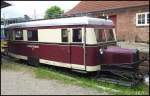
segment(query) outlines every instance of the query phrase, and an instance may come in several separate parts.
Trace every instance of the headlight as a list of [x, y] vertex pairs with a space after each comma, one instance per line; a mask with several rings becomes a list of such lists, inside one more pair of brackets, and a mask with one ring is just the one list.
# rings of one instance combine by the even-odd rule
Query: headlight
[[103, 54], [103, 49], [100, 48], [99, 50], [100, 54]]

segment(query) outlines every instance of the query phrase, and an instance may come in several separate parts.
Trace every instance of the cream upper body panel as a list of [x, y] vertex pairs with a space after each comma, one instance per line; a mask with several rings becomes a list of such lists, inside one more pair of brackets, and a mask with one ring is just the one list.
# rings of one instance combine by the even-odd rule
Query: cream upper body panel
[[96, 35], [94, 31], [94, 28], [86, 28], [86, 44], [97, 44], [96, 37]]
[[41, 42], [46, 42], [57, 43], [61, 43], [61, 30], [59, 29], [39, 29], [38, 32], [38, 41]]

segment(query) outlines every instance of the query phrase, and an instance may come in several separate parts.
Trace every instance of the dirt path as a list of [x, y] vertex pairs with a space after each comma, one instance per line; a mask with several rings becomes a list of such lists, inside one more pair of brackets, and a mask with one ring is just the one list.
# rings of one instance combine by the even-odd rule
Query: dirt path
[[58, 81], [54, 80], [38, 79], [33, 76], [33, 75], [28, 72], [18, 72], [10, 70], [1, 70], [1, 94], [4, 95], [104, 95], [108, 93], [100, 93], [95, 90], [87, 89], [89, 88], [84, 88], [77, 86], [73, 85], [69, 85], [63, 84]]

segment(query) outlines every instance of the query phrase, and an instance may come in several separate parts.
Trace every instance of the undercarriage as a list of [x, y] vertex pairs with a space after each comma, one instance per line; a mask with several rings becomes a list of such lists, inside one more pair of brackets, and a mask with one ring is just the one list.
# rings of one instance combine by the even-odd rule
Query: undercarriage
[[132, 64], [101, 64], [101, 68], [97, 73], [96, 77], [94, 78], [97, 78], [95, 79], [99, 81], [113, 83], [118, 84], [120, 85], [133, 87], [137, 85], [141, 81], [143, 77], [142, 75], [139, 71], [138, 67], [141, 62], [144, 62], [140, 60], [140, 61], [135, 62]]

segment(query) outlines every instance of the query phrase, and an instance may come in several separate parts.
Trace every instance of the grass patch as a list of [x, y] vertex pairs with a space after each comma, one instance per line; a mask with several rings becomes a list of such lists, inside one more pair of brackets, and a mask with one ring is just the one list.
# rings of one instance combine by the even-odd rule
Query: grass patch
[[149, 95], [149, 91], [148, 86], [144, 85], [145, 84], [140, 84], [134, 88], [127, 87], [115, 84], [113, 84], [97, 81], [88, 77], [82, 77], [77, 75], [71, 74], [71, 70], [70, 73], [68, 73], [60, 71], [53, 69], [46, 68], [42, 67], [42, 68], [40, 67], [35, 70], [35, 74], [37, 78], [53, 79], [62, 81], [63, 82], [69, 84], [73, 84], [81, 86], [87, 88], [87, 87], [90, 88], [95, 89], [100, 92], [104, 91], [110, 94], [119, 95]]
[[115, 84], [106, 83], [98, 81], [95, 80], [90, 78], [90, 77], [78, 74], [74, 74], [73, 72], [69, 71], [65, 71], [52, 68], [44, 67], [46, 66], [41, 66], [37, 68], [33, 67], [18, 63], [14, 62], [14, 60], [8, 60], [2, 59], [1, 69], [4, 70], [4, 69], [7, 70], [24, 71], [29, 72], [33, 72], [33, 73], [36, 78], [45, 79], [53, 79], [66, 84], [70, 84], [77, 85], [81, 86], [85, 88], [89, 88], [94, 89], [100, 92], [107, 92], [108, 94], [119, 95], [149, 95], [149, 87], [142, 83], [137, 86], [134, 88], [127, 87]]
[[37, 68], [35, 71], [34, 69], [35, 75], [38, 79], [39, 78], [51, 79], [60, 80], [66, 83], [72, 83], [70, 82], [76, 81], [76, 79], [68, 76], [56, 71], [57, 70], [54, 70], [46, 68]]

